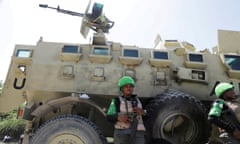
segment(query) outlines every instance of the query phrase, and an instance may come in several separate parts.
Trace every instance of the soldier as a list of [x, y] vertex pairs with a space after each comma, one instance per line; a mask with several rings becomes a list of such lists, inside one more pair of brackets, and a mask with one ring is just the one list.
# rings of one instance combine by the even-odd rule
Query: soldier
[[111, 103], [107, 114], [107, 118], [110, 122], [114, 123], [115, 130], [114, 131], [114, 143], [117, 144], [144, 144], [145, 142], [144, 135], [145, 131], [145, 127], [143, 123], [143, 119], [142, 116], [146, 114], [146, 110], [143, 110], [142, 104], [138, 97], [137, 96], [132, 94], [134, 89], [135, 84], [134, 80], [130, 77], [128, 76], [124, 76], [119, 80], [118, 84], [119, 88], [123, 95], [118, 97], [114, 98]]
[[208, 118], [210, 122], [220, 128], [222, 133], [221, 132], [220, 138], [224, 143], [239, 144], [240, 142], [240, 130], [239, 132], [240, 125], [239, 121], [240, 117], [240, 104], [235, 101], [236, 97], [236, 95], [234, 91], [234, 86], [228, 83], [222, 83], [218, 84], [215, 89], [215, 94], [218, 99], [215, 100], [212, 106], [208, 115]]

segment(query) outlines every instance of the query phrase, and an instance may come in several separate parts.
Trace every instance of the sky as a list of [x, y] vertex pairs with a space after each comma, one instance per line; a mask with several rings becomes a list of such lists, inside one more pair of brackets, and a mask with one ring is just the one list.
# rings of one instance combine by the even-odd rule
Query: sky
[[[109, 41], [119, 42], [125, 45], [134, 45], [146, 48], [153, 48], [156, 35], [159, 34], [163, 40], [167, 40], [172, 39], [182, 41], [186, 41], [192, 44], [199, 50], [207, 48], [210, 49], [217, 45], [217, 30], [221, 29], [226, 30], [240, 31], [240, 0], [92, 0], [92, 2], [99, 2], [104, 4], [104, 14], [110, 19], [116, 23], [107, 36]], [[89, 0], [4, 0], [0, 0], [0, 55], [0, 80], [5, 80], [15, 44], [24, 44], [35, 45], [42, 35], [44, 41], [78, 43], [89, 43], [91, 35], [85, 40], [80, 33], [81, 18], [59, 13], [54, 10], [40, 8], [38, 4], [47, 4], [53, 7], [61, 6], [59, 8], [80, 12], [84, 12]]]

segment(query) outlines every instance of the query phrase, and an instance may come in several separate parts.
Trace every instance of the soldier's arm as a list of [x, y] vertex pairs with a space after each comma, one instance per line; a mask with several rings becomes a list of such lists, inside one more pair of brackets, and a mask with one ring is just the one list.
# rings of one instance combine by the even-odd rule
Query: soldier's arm
[[213, 124], [225, 130], [229, 133], [233, 133], [233, 132], [236, 128], [235, 126], [225, 121], [221, 118], [222, 114], [222, 111], [228, 109], [228, 106], [224, 104], [224, 101], [220, 100], [216, 100], [213, 104], [212, 108], [211, 108], [209, 113], [208, 116], [208, 120]]
[[114, 123], [116, 122], [118, 118], [118, 114], [120, 110], [119, 106], [120, 108], [120, 102], [118, 98], [113, 98], [115, 99], [112, 99], [110, 106], [107, 113], [107, 118], [109, 122]]

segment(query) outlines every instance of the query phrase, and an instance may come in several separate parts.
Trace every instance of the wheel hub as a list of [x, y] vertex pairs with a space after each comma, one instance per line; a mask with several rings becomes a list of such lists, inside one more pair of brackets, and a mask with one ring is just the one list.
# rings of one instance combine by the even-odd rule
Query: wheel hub
[[49, 144], [84, 144], [84, 143], [78, 136], [70, 134], [64, 134], [57, 136], [50, 140]]
[[158, 130], [160, 130], [160, 134], [165, 138], [174, 140], [175, 141], [181, 141], [185, 142], [190, 140], [194, 135], [193, 133], [195, 128], [196, 128], [194, 123], [192, 119], [191, 119], [187, 116], [183, 114], [178, 113], [174, 113], [166, 117], [162, 124], [161, 128]]

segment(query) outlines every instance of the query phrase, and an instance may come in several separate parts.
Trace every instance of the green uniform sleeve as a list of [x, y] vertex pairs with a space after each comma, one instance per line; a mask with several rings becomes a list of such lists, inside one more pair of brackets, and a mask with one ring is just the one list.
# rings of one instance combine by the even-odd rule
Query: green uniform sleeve
[[217, 100], [213, 103], [212, 109], [211, 107], [210, 111], [208, 115], [210, 116], [213, 116], [220, 117], [221, 115], [224, 103], [224, 100], [219, 99]]
[[110, 106], [108, 110], [107, 115], [113, 115], [117, 113], [116, 110], [115, 99], [112, 99]]

